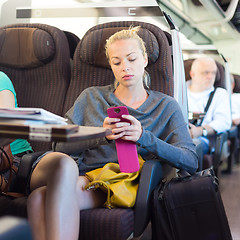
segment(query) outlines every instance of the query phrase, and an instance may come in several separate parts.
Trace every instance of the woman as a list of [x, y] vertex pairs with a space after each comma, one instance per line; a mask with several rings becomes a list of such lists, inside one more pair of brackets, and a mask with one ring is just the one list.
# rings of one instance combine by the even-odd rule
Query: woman
[[[193, 143], [189, 134], [180, 109], [174, 99], [161, 93], [148, 90], [148, 75], [145, 71], [148, 61], [145, 47], [143, 41], [137, 34], [139, 27], [130, 29], [118, 32], [109, 38], [106, 44], [106, 54], [116, 79], [116, 83], [108, 86], [100, 87], [91, 87], [82, 92], [73, 106], [66, 115], [70, 123], [92, 126], [101, 126], [112, 129], [112, 134], [104, 138], [72, 143], [57, 143], [54, 150], [59, 152], [49, 153], [42, 157], [33, 171], [30, 184], [31, 192], [28, 203], [29, 220], [33, 230], [34, 239], [78, 239], [79, 230], [80, 210], [102, 206], [106, 197], [102, 190], [86, 191], [85, 187], [90, 181], [84, 176], [85, 172], [102, 166], [108, 162], [118, 162], [114, 140], [120, 138], [136, 142], [140, 154], [146, 160], [155, 158], [178, 168], [182, 168], [194, 173], [197, 168], [197, 157]], [[128, 107], [129, 115], [122, 116], [132, 124], [121, 122], [117, 119], [107, 117], [107, 107], [123, 105]], [[78, 169], [76, 164], [69, 155], [73, 156], [78, 161]]]
[[[16, 93], [12, 83], [8, 76], [3, 72], [0, 72], [0, 108], [13, 108], [17, 107], [17, 102]], [[11, 151], [14, 157], [14, 164], [17, 168], [20, 162], [20, 159], [23, 155], [27, 153], [32, 152], [32, 148], [28, 142], [24, 139], [18, 139], [14, 141], [10, 139], [10, 145]], [[0, 178], [1, 189], [5, 189], [5, 187], [7, 184], [9, 173], [9, 171], [6, 171]]]

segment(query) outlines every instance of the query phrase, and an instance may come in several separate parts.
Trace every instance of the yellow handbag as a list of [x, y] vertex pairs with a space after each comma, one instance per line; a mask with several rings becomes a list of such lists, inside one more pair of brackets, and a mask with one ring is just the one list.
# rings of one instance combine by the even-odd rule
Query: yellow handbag
[[140, 173], [144, 161], [140, 155], [138, 155], [140, 167], [140, 170], [136, 172], [130, 173], [120, 172], [119, 164], [115, 163], [107, 163], [104, 167], [96, 169], [86, 173], [85, 175], [91, 182], [86, 186], [86, 190], [101, 188], [103, 191], [107, 193], [107, 199], [104, 205], [110, 209], [116, 207], [133, 207], [135, 203], [138, 186], [138, 177]]

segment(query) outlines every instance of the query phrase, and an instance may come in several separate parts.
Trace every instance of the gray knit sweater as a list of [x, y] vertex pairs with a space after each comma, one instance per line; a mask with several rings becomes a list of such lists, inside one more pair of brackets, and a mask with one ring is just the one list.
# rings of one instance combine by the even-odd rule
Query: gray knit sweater
[[[137, 142], [138, 153], [142, 156], [144, 160], [155, 159], [169, 164], [174, 167], [187, 170], [191, 173], [197, 170], [197, 157], [194, 145], [188, 131], [187, 126], [183, 118], [182, 113], [176, 101], [171, 97], [159, 92], [148, 90], [149, 97], [139, 108], [135, 109], [128, 107], [129, 113], [141, 122], [143, 130], [142, 135]], [[102, 126], [104, 120], [107, 116], [107, 108], [114, 106], [124, 105], [120, 100], [115, 97], [113, 84], [102, 87], [91, 87], [84, 90], [77, 99], [73, 107], [67, 112], [66, 116], [69, 120], [69, 123], [86, 126]], [[55, 150], [67, 153], [78, 159], [79, 167], [79, 171], [88, 171], [102, 166], [108, 162], [117, 162], [117, 155], [114, 141], [109, 142], [104, 138], [69, 143], [56, 143]]]

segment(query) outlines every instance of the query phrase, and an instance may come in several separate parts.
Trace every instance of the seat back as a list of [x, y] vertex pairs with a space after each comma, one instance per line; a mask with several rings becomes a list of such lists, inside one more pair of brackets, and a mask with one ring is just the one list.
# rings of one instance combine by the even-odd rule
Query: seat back
[[[70, 80], [70, 56], [67, 38], [61, 30], [51, 26], [43, 24], [31, 24], [16, 24], [10, 25], [0, 28], [0, 70], [6, 73], [12, 81], [17, 94], [18, 106], [21, 107], [37, 107], [45, 109], [59, 115], [62, 115], [65, 96]], [[35, 151], [50, 149], [51, 143], [33, 142], [31, 144]]]
[[236, 74], [233, 74], [234, 80], [235, 81], [235, 85], [233, 91], [235, 93], [240, 93], [240, 76]]
[[79, 43], [76, 49], [73, 61], [73, 65], [72, 76], [63, 111], [66, 112], [71, 107], [78, 96], [85, 88], [92, 86], [108, 85], [114, 82], [114, 77], [107, 60], [104, 47], [107, 38], [108, 38], [114, 33], [124, 28], [129, 28], [131, 25], [136, 26], [141, 26], [139, 34], [143, 39], [145, 41], [149, 59], [149, 63], [146, 69], [150, 75], [151, 79], [151, 84], [150, 88], [159, 91], [161, 91], [173, 97], [173, 82], [172, 65], [171, 52], [168, 41], [164, 32], [158, 27], [148, 23], [133, 21], [123, 21], [121, 22], [111, 22], [98, 25], [88, 30]]
[[67, 38], [69, 46], [70, 54], [71, 59], [73, 59], [73, 58], [75, 51], [76, 48], [78, 43], [79, 43], [80, 39], [78, 36], [71, 32], [67, 31], [63, 31]]

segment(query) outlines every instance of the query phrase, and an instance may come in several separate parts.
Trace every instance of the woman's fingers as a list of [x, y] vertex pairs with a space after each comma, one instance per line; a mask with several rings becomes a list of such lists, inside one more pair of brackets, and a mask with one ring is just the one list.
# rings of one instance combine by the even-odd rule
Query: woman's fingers
[[126, 140], [133, 141], [137, 141], [140, 137], [142, 133], [142, 129], [141, 124], [137, 119], [130, 115], [122, 115], [122, 118], [127, 120], [129, 120], [125, 122], [120, 120], [119, 118], [108, 118], [110, 117], [105, 118], [103, 125], [103, 127], [112, 129], [112, 134], [107, 136], [107, 139], [111, 140], [115, 140], [120, 138]]
[[103, 127], [112, 129], [112, 134], [105, 137], [109, 140], [115, 140], [124, 136], [124, 131], [126, 126], [130, 126], [130, 123], [126, 122], [120, 122], [120, 119], [118, 118], [112, 118], [106, 117], [103, 123]]
[[134, 117], [130, 115], [123, 115], [122, 118], [129, 120], [131, 123], [131, 125], [125, 129], [125, 133], [122, 139], [127, 140], [133, 141], [136, 142], [140, 137], [142, 133], [142, 127], [140, 122]]

